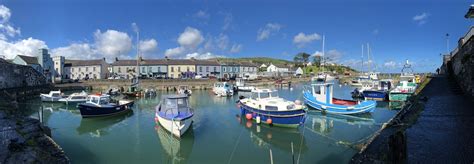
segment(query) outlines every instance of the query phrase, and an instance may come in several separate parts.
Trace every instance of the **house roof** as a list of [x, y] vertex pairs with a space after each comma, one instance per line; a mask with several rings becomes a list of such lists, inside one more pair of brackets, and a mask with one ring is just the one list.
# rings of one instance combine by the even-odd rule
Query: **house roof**
[[270, 64], [273, 65], [279, 68], [291, 68], [289, 66], [280, 64]]
[[99, 65], [103, 64], [104, 60], [102, 59], [98, 59], [96, 60], [65, 60], [65, 65], [64, 65], [65, 67], [78, 66], [86, 66]]
[[39, 64], [38, 61], [39, 60], [35, 57], [20, 55], [18, 55], [16, 56], [20, 58], [28, 64]]
[[253, 67], [257, 67], [258, 65], [254, 63], [250, 62], [240, 62], [241, 67], [242, 66]]
[[[143, 59], [140, 63], [140, 65], [220, 65], [217, 61], [211, 60], [206, 60], [186, 59]], [[135, 66], [137, 65], [136, 60], [117, 60], [111, 65], [114, 66]]]

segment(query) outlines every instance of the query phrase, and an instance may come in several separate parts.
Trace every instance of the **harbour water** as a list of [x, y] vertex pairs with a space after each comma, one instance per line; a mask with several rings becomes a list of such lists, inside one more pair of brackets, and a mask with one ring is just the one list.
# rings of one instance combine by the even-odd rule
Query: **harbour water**
[[[56, 103], [41, 103], [39, 98], [28, 102], [24, 107], [28, 109], [32, 117], [38, 117], [38, 110], [43, 107], [43, 122], [52, 129], [52, 135], [55, 141], [62, 147], [73, 163], [141, 163], [145, 162], [164, 163], [270, 163], [270, 149], [275, 163], [292, 163], [293, 160], [302, 163], [347, 163], [357, 151], [355, 145], [365, 141], [398, 111], [389, 108], [389, 103], [379, 103], [374, 113], [356, 116], [345, 116], [327, 115], [315, 110], [310, 110], [305, 124], [297, 129], [273, 127], [248, 121], [239, 115], [241, 111], [236, 108], [237, 95], [229, 98], [217, 97], [207, 90], [195, 90], [190, 99], [191, 106], [195, 109], [194, 122], [189, 131], [180, 139], [174, 138], [154, 121], [155, 106], [159, 103], [161, 95], [167, 92], [160, 92], [156, 98], [147, 98], [137, 99], [132, 112], [124, 115], [101, 118], [91, 118], [83, 119], [75, 106]], [[284, 88], [278, 89], [279, 96], [291, 100], [303, 100], [302, 94], [303, 84], [295, 84], [292, 89]], [[334, 96], [344, 98], [350, 98], [351, 86], [336, 85], [334, 89]]]

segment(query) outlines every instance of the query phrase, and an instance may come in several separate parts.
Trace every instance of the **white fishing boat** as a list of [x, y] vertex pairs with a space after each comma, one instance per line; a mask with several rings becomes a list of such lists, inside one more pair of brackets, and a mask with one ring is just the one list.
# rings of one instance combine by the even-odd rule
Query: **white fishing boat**
[[319, 74], [318, 72], [318, 75], [312, 78], [312, 81], [315, 82], [333, 82], [335, 79], [336, 78], [332, 76], [328, 73], [324, 72], [320, 72]]
[[56, 102], [60, 99], [64, 97], [63, 96], [60, 90], [56, 91], [51, 91], [47, 94], [40, 94], [41, 100], [44, 102]]
[[267, 89], [256, 89], [252, 91], [252, 96], [247, 98], [242, 98], [239, 102], [240, 107], [242, 116], [244, 116], [248, 119], [254, 119], [258, 123], [262, 122], [268, 124], [272, 124], [280, 126], [291, 127], [296, 127], [303, 124], [305, 120], [306, 116], [306, 111], [304, 106], [301, 101], [297, 100], [295, 102], [286, 100], [282, 98], [278, 97], [277, 92], [273, 90]]
[[212, 91], [218, 96], [224, 97], [228, 97], [233, 95], [234, 94], [232, 85], [226, 82], [219, 82], [215, 83]]
[[194, 114], [194, 110], [189, 106], [189, 100], [187, 95], [167, 95], [162, 97], [160, 104], [156, 108], [155, 117], [155, 121], [160, 123], [160, 125], [175, 136], [179, 138], [188, 130], [192, 123], [192, 118]]
[[81, 103], [86, 102], [88, 94], [84, 91], [78, 93], [74, 93], [68, 96], [69, 97], [62, 98], [57, 101], [62, 102], [63, 102], [67, 104], [76, 103]]
[[256, 88], [252, 86], [246, 86], [245, 81], [243, 78], [237, 78], [236, 81], [236, 86], [238, 91], [245, 92], [250, 92]]

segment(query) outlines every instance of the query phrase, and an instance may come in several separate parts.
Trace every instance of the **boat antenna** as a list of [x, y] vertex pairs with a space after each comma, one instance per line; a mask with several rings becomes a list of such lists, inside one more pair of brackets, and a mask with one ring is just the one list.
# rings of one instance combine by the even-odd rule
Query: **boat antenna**
[[137, 64], [136, 79], [135, 83], [138, 88], [139, 80], [139, 75], [140, 69], [139, 65], [140, 61], [140, 54], [139, 37], [139, 29], [137, 25], [135, 24], [137, 23], [133, 23], [132, 25], [133, 29], [136, 33], [137, 38], [136, 42], [137, 46], [136, 44], [137, 54]]
[[367, 43], [367, 47], [368, 61], [368, 72], [372, 72], [371, 69], [371, 62], [372, 62], [370, 58], [370, 47], [369, 43]]
[[364, 59], [364, 44], [362, 44], [362, 46], [360, 47], [362, 47], [361, 62], [361, 72], [363, 75], [363, 71]]
[[322, 48], [322, 57], [323, 63], [322, 72], [324, 72], [324, 68], [326, 63], [324, 62], [326, 62], [325, 57], [325, 36], [323, 33]]

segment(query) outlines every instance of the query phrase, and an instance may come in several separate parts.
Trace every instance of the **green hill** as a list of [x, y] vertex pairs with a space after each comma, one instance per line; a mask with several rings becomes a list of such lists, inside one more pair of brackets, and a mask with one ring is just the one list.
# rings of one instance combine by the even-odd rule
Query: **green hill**
[[277, 59], [265, 57], [254, 57], [248, 58], [249, 57], [245, 58], [216, 58], [220, 61], [227, 62], [250, 62], [254, 63], [261, 64], [265, 63], [266, 64], [270, 63], [282, 65], [287, 65], [294, 64], [292, 63], [294, 62], [281, 59]]

